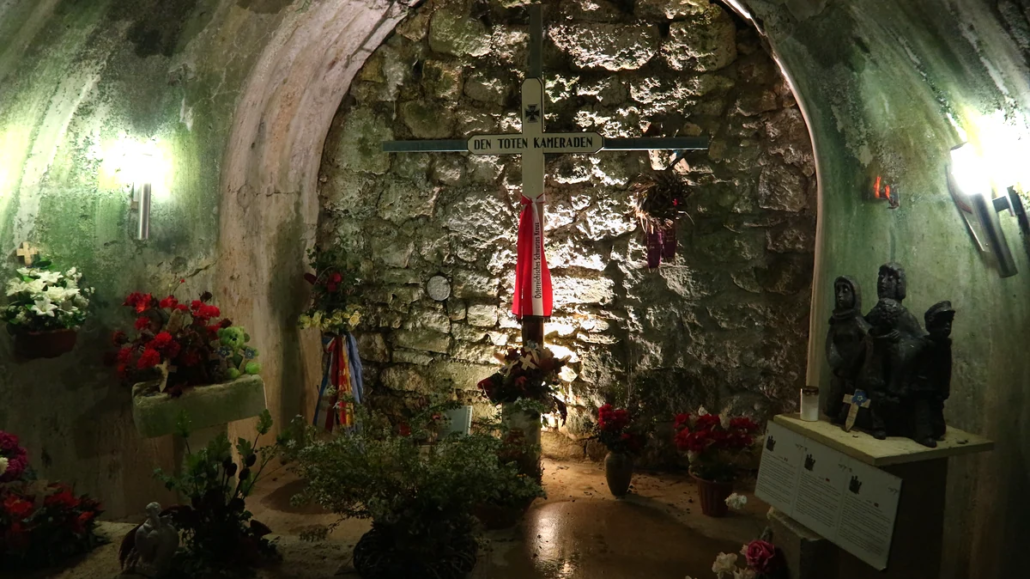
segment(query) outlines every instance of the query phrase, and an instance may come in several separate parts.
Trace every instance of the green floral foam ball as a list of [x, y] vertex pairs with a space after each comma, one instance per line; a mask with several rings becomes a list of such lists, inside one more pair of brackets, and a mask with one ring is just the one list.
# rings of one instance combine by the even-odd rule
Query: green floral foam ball
[[229, 368], [227, 372], [228, 377], [232, 380], [234, 380], [240, 377], [241, 373], [238, 369], [234, 368]]
[[261, 365], [257, 362], [250, 362], [246, 364], [245, 369], [247, 374], [255, 375], [259, 373], [261, 369]]

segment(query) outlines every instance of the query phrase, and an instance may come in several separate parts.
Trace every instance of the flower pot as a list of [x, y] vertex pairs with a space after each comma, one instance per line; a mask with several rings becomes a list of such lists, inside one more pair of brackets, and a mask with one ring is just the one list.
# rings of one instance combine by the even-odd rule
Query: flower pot
[[732, 494], [733, 488], [732, 483], [727, 483], [704, 480], [692, 474], [690, 475], [697, 481], [702, 511], [706, 516], [717, 517], [723, 517], [728, 513], [728, 508], [725, 501]]
[[17, 357], [24, 360], [44, 358], [55, 358], [71, 351], [77, 343], [77, 331], [72, 329], [63, 329], [40, 332], [27, 332], [15, 334], [14, 341], [14, 350]]
[[624, 452], [609, 452], [605, 460], [605, 474], [608, 487], [613, 496], [621, 498], [628, 493], [632, 478], [634, 465], [632, 456]]
[[245, 375], [235, 380], [221, 384], [193, 387], [177, 398], [158, 391], [156, 383], [139, 383], [133, 387], [133, 419], [139, 433], [146, 438], [158, 437], [176, 432], [176, 423], [181, 412], [186, 412], [193, 430], [198, 431], [205, 428], [218, 426], [259, 415], [266, 407], [265, 391], [263, 381], [259, 375]]
[[520, 472], [528, 476], [532, 476], [538, 481], [542, 479], [541, 460], [541, 440], [542, 432], [540, 415], [526, 412], [519, 410], [502, 409], [501, 423], [515, 436], [521, 436], [526, 444], [530, 445], [531, 449], [519, 460]]

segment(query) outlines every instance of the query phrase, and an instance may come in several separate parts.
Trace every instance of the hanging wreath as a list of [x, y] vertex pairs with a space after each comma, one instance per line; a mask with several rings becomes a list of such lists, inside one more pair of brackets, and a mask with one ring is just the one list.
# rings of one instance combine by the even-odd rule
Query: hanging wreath
[[630, 185], [630, 189], [634, 199], [635, 214], [645, 235], [647, 250], [647, 264], [650, 269], [657, 268], [663, 259], [667, 261], [672, 260], [675, 256], [677, 246], [676, 229], [678, 219], [682, 214], [690, 218], [686, 211], [686, 202], [690, 194], [685, 185], [674, 173], [666, 171], [642, 175]]

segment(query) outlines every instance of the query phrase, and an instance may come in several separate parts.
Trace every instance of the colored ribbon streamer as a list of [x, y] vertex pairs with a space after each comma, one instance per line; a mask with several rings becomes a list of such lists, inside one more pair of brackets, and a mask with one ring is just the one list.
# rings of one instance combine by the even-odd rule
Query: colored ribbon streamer
[[[363, 392], [362, 369], [355, 339], [349, 334], [338, 335], [326, 334], [323, 338], [323, 378], [320, 386], [314, 421], [316, 425], [323, 424], [326, 430], [332, 432], [337, 426], [350, 427], [354, 425], [354, 413], [353, 404], [344, 400], [349, 396], [359, 403]], [[330, 384], [335, 392], [330, 396], [326, 396], [326, 392]]]
[[518, 236], [515, 290], [512, 313], [520, 320], [525, 316], [550, 317], [552, 312], [552, 286], [543, 246], [543, 206], [544, 200], [543, 196], [539, 197], [535, 201], [523, 196], [521, 200], [523, 207], [521, 213]]

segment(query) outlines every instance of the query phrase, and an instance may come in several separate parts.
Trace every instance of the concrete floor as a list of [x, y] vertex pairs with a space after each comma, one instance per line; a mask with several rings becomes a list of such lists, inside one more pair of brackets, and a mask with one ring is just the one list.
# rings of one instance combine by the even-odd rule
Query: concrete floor
[[[624, 499], [614, 499], [607, 490], [601, 465], [588, 462], [558, 462], [545, 459], [544, 485], [549, 497], [535, 501], [521, 524], [511, 529], [486, 533], [472, 579], [681, 579], [685, 576], [710, 577], [712, 561], [720, 551], [737, 552], [743, 543], [757, 537], [764, 527], [767, 507], [750, 494], [747, 509], [719, 520], [701, 515], [694, 482], [687, 476], [636, 474], [631, 494]], [[314, 506], [294, 507], [288, 501], [303, 484], [283, 469], [269, 474], [247, 503], [254, 516], [277, 532], [284, 563], [258, 572], [259, 579], [323, 579], [334, 575], [357, 578], [350, 566], [350, 549], [370, 526], [367, 521], [343, 520], [326, 542], [302, 543], [297, 535], [314, 526], [331, 523], [337, 519]], [[117, 576], [117, 544], [132, 525], [121, 523], [105, 523], [102, 529], [114, 542], [95, 551], [73, 568], [58, 572], [36, 574], [34, 578], [84, 579], [111, 578]]]

